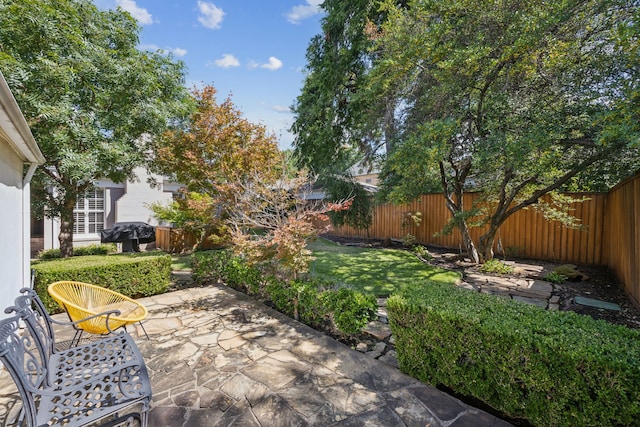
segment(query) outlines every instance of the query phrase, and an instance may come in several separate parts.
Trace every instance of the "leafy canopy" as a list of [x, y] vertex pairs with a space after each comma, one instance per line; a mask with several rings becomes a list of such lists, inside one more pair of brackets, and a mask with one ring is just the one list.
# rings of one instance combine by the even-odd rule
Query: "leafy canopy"
[[94, 184], [95, 180], [107, 178], [119, 183], [132, 175], [132, 169], [144, 161], [144, 134], [151, 138], [185, 114], [184, 64], [158, 53], [142, 52], [137, 49], [140, 28], [129, 14], [119, 9], [103, 11], [87, 0], [0, 0], [0, 69], [5, 76], [47, 161], [36, 177], [36, 185], [48, 191], [39, 194], [50, 215], [62, 215], [61, 248], [67, 256], [72, 249], [73, 207], [77, 198]]
[[266, 127], [249, 122], [227, 97], [222, 103], [217, 103], [215, 86], [207, 85], [201, 89], [193, 88], [192, 97], [195, 109], [183, 127], [170, 130], [154, 141], [154, 169], [173, 178], [186, 186], [183, 196], [168, 208], [161, 206], [152, 207], [157, 216], [169, 220], [178, 226], [189, 228], [200, 236], [199, 245], [205, 237], [216, 239], [219, 243], [228, 241], [230, 237], [226, 222], [231, 212], [241, 208], [239, 196], [243, 193], [243, 185], [256, 179], [270, 183], [275, 182], [278, 169], [283, 165], [282, 156], [278, 150], [275, 136], [267, 134]]
[[184, 129], [177, 129], [167, 132], [155, 142], [155, 166], [159, 171], [170, 174], [178, 181], [187, 184], [183, 196], [169, 207], [155, 206], [154, 210], [159, 217], [173, 221], [177, 225], [189, 228], [199, 234], [201, 242], [205, 238], [234, 243], [236, 251], [245, 255], [249, 262], [271, 264], [296, 278], [297, 274], [305, 272], [311, 259], [310, 252], [306, 247], [307, 241], [315, 237], [318, 232], [312, 220], [324, 214], [332, 206], [318, 206], [306, 201], [302, 194], [311, 187], [307, 172], [294, 172], [287, 154], [279, 152], [274, 135], [267, 134], [265, 127], [249, 122], [228, 98], [219, 104], [216, 99], [216, 90], [212, 85], [193, 90], [193, 97], [197, 107]]
[[[637, 4], [623, 0], [607, 0], [543, 2], [501, 1], [472, 2], [456, 0], [447, 2], [411, 1], [406, 9], [398, 7], [391, 0], [384, 3], [388, 18], [378, 33], [374, 34], [380, 58], [370, 73], [371, 98], [396, 97], [398, 139], [385, 164], [385, 180], [390, 200], [404, 202], [437, 186], [443, 191], [454, 220], [464, 234], [470, 208], [461, 205], [461, 191], [471, 188], [482, 193], [482, 217], [489, 228], [480, 240], [481, 252], [487, 259], [492, 256], [493, 239], [499, 226], [518, 209], [537, 204], [541, 196], [570, 185], [593, 182], [604, 183], [602, 178], [620, 180], [619, 174], [594, 178], [592, 174], [615, 161], [633, 167], [639, 164], [637, 145], [639, 130], [637, 121], [638, 67]], [[610, 172], [630, 173], [628, 168], [618, 168]]]

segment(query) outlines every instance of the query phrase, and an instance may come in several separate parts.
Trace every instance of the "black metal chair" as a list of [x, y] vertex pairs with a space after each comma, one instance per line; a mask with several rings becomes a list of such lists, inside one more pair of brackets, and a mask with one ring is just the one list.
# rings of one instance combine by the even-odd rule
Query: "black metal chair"
[[56, 345], [53, 324], [71, 325], [79, 322], [59, 322], [51, 318], [34, 290], [25, 288], [12, 306], [4, 311], [13, 316], [0, 320], [0, 359], [9, 372], [17, 387], [22, 400], [22, 416], [29, 426], [80, 426], [100, 421], [105, 426], [138, 424], [145, 427], [152, 394], [150, 383], [143, 357], [131, 336], [124, 331], [104, 337], [92, 342], [63, 350], [56, 350]]

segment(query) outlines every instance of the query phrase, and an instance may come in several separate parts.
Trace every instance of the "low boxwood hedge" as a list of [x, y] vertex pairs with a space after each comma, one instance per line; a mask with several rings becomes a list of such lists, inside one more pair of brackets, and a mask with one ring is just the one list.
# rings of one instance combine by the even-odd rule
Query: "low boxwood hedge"
[[35, 288], [50, 313], [61, 312], [60, 307], [48, 296], [47, 288], [50, 283], [64, 280], [84, 282], [105, 287], [130, 297], [135, 298], [153, 295], [166, 292], [170, 283], [171, 265], [171, 256], [163, 253], [137, 253], [100, 256], [79, 256], [48, 261], [40, 261], [32, 264], [32, 268], [36, 273]]
[[570, 312], [553, 312], [503, 298], [481, 294], [441, 283], [426, 283], [408, 287], [387, 301], [389, 320], [394, 335], [401, 370], [417, 379], [436, 386], [443, 385], [460, 394], [480, 399], [510, 417], [527, 419], [531, 424], [540, 426], [613, 425], [637, 425], [640, 418], [640, 332]]
[[308, 325], [317, 328], [322, 328], [328, 319], [332, 319], [336, 327], [346, 334], [353, 334], [359, 332], [376, 316], [377, 304], [374, 296], [366, 295], [349, 288], [337, 287], [332, 283], [319, 279], [308, 278], [286, 281], [271, 274], [267, 274], [256, 267], [248, 265], [241, 257], [234, 256], [233, 251], [222, 249], [194, 253], [192, 260], [192, 276], [196, 283], [203, 284], [209, 281], [221, 282], [228, 286], [250, 295], [254, 295], [269, 301], [281, 312], [295, 318]]

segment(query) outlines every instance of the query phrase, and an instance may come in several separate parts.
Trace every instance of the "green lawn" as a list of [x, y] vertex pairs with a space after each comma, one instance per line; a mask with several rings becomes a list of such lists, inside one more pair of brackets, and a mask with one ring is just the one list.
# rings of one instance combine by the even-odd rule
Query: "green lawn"
[[191, 269], [191, 253], [187, 254], [176, 254], [172, 255], [172, 262], [171, 266], [173, 271], [180, 270], [187, 270]]
[[423, 263], [414, 255], [406, 251], [391, 249], [372, 249], [337, 245], [325, 239], [320, 238], [308, 245], [316, 258], [309, 267], [312, 275], [348, 285], [360, 291], [378, 296], [387, 296], [408, 283], [423, 282], [427, 280], [453, 283], [460, 278], [459, 273], [442, 269]]

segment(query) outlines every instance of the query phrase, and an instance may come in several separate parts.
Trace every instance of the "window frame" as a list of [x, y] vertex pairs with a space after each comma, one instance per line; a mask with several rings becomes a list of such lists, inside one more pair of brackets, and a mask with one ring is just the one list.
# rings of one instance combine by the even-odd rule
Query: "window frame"
[[[106, 192], [104, 188], [99, 187], [95, 187], [89, 190], [76, 201], [76, 205], [73, 212], [74, 218], [73, 236], [80, 238], [90, 238], [99, 237], [100, 233], [105, 227], [105, 210]], [[78, 220], [82, 217], [82, 221]], [[101, 216], [101, 221], [98, 220]], [[82, 224], [82, 231], [80, 226]]]

